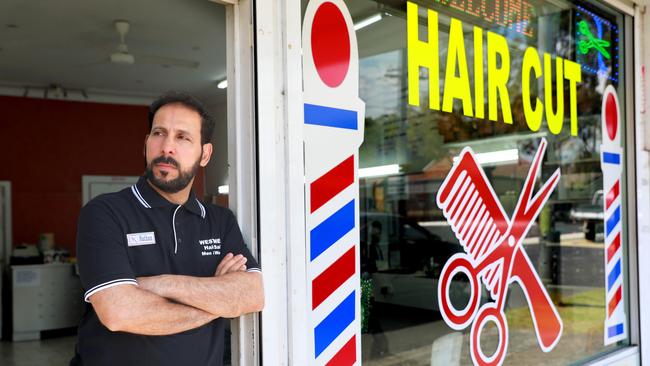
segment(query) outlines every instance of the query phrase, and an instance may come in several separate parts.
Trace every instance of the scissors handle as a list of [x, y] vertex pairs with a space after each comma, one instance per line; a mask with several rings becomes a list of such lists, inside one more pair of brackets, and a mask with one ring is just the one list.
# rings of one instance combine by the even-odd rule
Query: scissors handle
[[578, 43], [578, 48], [579, 52], [583, 54], [587, 54], [592, 47], [593, 47], [592, 43], [591, 43], [587, 41], [583, 41], [583, 42]]
[[[455, 330], [461, 330], [467, 327], [476, 314], [480, 300], [481, 287], [478, 278], [478, 272], [472, 263], [469, 256], [464, 253], [457, 253], [451, 257], [446, 263], [441, 272], [440, 279], [441, 283], [437, 286], [438, 290], [438, 303], [441, 314], [448, 325]], [[453, 304], [454, 295], [450, 293], [453, 278], [460, 273], [464, 274], [468, 278], [470, 289], [470, 297], [464, 309], [457, 309]]]
[[[471, 329], [470, 340], [470, 349], [471, 355], [474, 365], [489, 366], [494, 366], [501, 365], [505, 357], [509, 339], [507, 321], [503, 310], [498, 308], [496, 303], [486, 303], [480, 309]], [[492, 355], [485, 355], [481, 347], [480, 339], [483, 328], [490, 322], [494, 322], [498, 334], [496, 349]], [[495, 337], [491, 336], [492, 340]]]

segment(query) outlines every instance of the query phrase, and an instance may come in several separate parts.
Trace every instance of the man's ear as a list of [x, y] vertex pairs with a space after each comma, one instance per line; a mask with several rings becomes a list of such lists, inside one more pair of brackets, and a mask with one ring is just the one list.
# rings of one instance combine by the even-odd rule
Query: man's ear
[[211, 157], [213, 150], [213, 146], [211, 143], [207, 143], [202, 145], [202, 154], [200, 164], [201, 167], [206, 167]]

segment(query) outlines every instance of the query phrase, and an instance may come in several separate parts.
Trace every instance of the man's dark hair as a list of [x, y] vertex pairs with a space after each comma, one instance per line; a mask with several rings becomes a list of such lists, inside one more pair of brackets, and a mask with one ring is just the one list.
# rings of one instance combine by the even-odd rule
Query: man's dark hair
[[175, 91], [170, 91], [160, 96], [150, 105], [148, 117], [149, 121], [149, 130], [151, 130], [155, 114], [162, 107], [169, 104], [180, 104], [198, 113], [201, 118], [201, 144], [205, 144], [210, 142], [213, 134], [215, 123], [211, 116], [200, 101], [188, 93]]

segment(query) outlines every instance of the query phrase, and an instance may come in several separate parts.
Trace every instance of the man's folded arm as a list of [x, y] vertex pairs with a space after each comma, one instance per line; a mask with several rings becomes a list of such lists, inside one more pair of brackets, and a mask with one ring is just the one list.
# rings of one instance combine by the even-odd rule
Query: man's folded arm
[[217, 318], [212, 314], [190, 306], [176, 303], [134, 285], [120, 285], [104, 289], [91, 295], [89, 300], [103, 325], [112, 331], [119, 331], [143, 335], [168, 335], [178, 333], [199, 327]]
[[244, 314], [261, 311], [264, 305], [262, 274], [258, 272], [235, 271], [212, 277], [197, 277], [177, 275], [164, 275], [139, 278], [138, 281], [143, 288], [165, 298], [202, 310], [218, 317], [234, 318]]

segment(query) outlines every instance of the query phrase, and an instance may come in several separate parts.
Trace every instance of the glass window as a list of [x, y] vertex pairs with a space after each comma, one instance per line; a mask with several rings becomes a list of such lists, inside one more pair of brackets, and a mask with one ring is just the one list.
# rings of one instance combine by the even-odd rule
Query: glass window
[[[504, 326], [489, 320], [477, 339], [486, 357], [499, 351], [499, 332], [506, 328], [508, 341], [504, 355], [506, 364], [567, 364], [585, 361], [629, 344], [627, 336], [605, 347], [607, 302], [605, 265], [604, 182], [601, 161], [601, 105], [607, 85], [614, 86], [620, 105], [625, 105], [625, 74], [622, 49], [624, 17], [606, 6], [579, 1], [428, 1], [358, 0], [346, 1], [357, 27], [360, 61], [360, 97], [366, 104], [365, 137], [360, 154], [360, 168], [399, 165], [399, 174], [369, 177], [360, 176], [361, 268], [369, 282], [370, 302], [363, 304], [364, 324], [362, 343], [363, 364], [472, 364], [472, 326], [479, 316], [470, 319], [469, 323], [452, 329], [440, 311], [439, 286], [445, 265], [454, 258], [474, 254], [472, 264], [478, 264], [488, 255], [468, 246], [472, 243], [489, 253], [516, 228], [507, 222], [491, 225], [489, 195], [502, 205], [504, 217], [522, 224], [524, 215], [514, 215], [528, 174], [536, 166], [534, 192], [539, 192], [559, 168], [560, 176], [550, 190], [548, 200], [537, 208], [538, 213], [513, 244], [530, 259], [524, 286], [505, 274], [506, 287], [502, 291], [491, 281], [503, 274], [503, 264], [486, 268], [475, 283], [463, 272], [450, 276], [446, 298], [455, 309], [471, 308], [503, 302]], [[463, 176], [454, 178], [450, 173], [467, 148], [473, 152], [471, 160], [484, 172], [466, 184], [491, 186], [492, 193], [475, 188], [487, 208], [481, 208], [468, 187], [461, 201], [448, 201], [447, 217], [440, 203], [441, 191], [455, 179], [457, 184], [448, 194], [462, 190]], [[544, 288], [563, 325], [557, 344], [545, 344], [537, 339], [534, 322], [541, 322], [540, 331], [554, 333], [551, 307], [530, 308], [527, 298], [538, 296]], [[453, 233], [454, 214], [468, 217], [473, 226]], [[625, 210], [621, 211], [621, 247], [627, 251]], [[627, 288], [622, 288], [622, 312], [627, 313]], [[624, 136], [625, 113], [620, 112], [620, 133]], [[620, 195], [626, 197], [623, 167]], [[468, 171], [473, 165], [465, 161], [457, 165]], [[435, 36], [437, 47], [430, 47]], [[545, 146], [545, 153], [534, 159]]]

